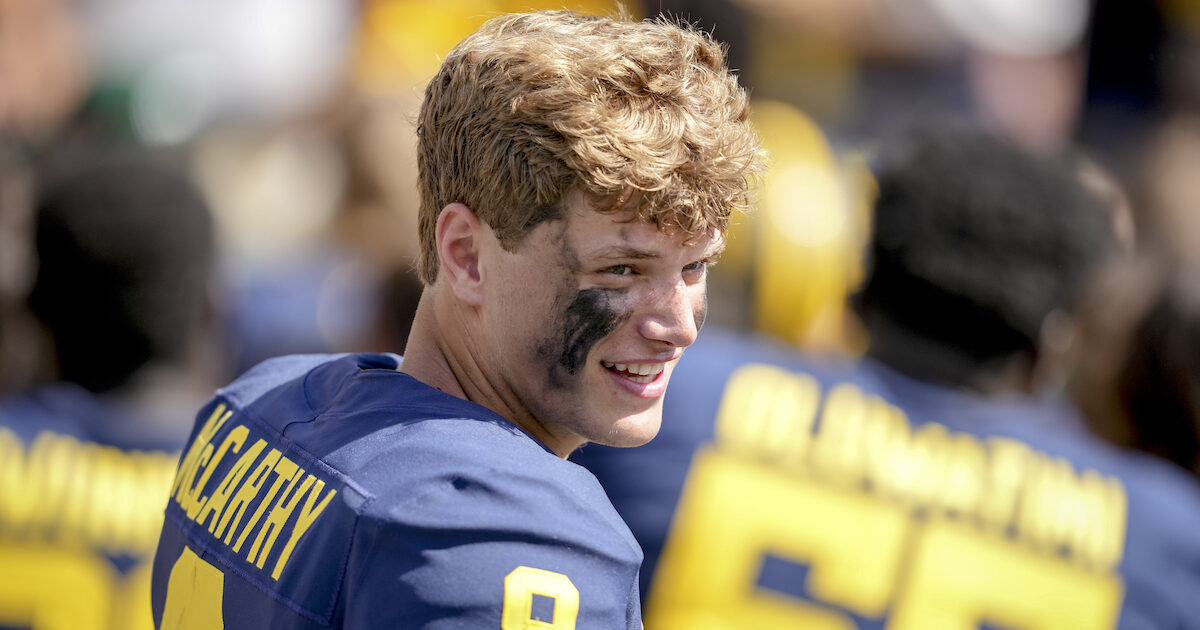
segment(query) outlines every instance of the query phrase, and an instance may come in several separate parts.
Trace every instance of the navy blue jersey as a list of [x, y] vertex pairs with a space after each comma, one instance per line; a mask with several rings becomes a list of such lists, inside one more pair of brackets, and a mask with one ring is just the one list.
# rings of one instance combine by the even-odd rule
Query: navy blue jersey
[[94, 395], [74, 385], [64, 383], [0, 400], [0, 628], [151, 629], [152, 623], [149, 602], [151, 560], [161, 526], [165, 492], [170, 483], [187, 430], [169, 429], [176, 417], [147, 417], [111, 398]]
[[842, 628], [902, 630], [1200, 628], [1200, 484], [1181, 469], [1159, 459], [1117, 449], [1088, 435], [1066, 405], [1024, 398], [987, 399], [917, 382], [870, 360], [841, 365], [818, 364], [792, 351], [708, 328], [677, 366], [665, 402], [662, 432], [648, 445], [633, 450], [587, 446], [572, 458], [594, 471], [644, 548], [645, 622], [650, 629]]
[[290, 628], [600, 628], [640, 628], [638, 585], [640, 549], [590, 473], [558, 457], [512, 423], [485, 408], [441, 392], [396, 370], [398, 358], [392, 355], [290, 356], [263, 363], [220, 392], [202, 412], [173, 484], [154, 566], [152, 608], [159, 627]]

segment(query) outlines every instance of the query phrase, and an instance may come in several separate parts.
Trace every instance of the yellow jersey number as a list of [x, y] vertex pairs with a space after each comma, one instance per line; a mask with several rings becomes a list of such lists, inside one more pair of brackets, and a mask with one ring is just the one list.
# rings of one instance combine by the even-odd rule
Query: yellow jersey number
[[186, 546], [173, 566], [168, 579], [168, 585], [161, 626], [162, 630], [223, 630], [223, 598], [224, 576], [221, 571], [201, 558]]
[[[560, 573], [520, 565], [507, 575], [504, 582], [504, 596], [500, 630], [575, 630], [579, 607], [579, 592], [567, 576]], [[223, 628], [222, 610], [223, 574], [186, 547], [170, 573], [162, 625], [163, 630], [219, 630]], [[534, 617], [534, 595], [553, 599], [552, 618], [545, 621]]]
[[[697, 453], [647, 602], [646, 627], [656, 630], [711, 630], [741, 628], [804, 628], [810, 630], [856, 630], [848, 611], [870, 618], [886, 618], [886, 630], [973, 630], [983, 621], [996, 626], [1040, 630], [1071, 628], [1078, 630], [1110, 630], [1115, 627], [1123, 589], [1117, 576], [1095, 573], [948, 520], [915, 523], [903, 507], [781, 473], [769, 467], [710, 448]], [[812, 602], [755, 586], [766, 553], [809, 566], [806, 588]]]
[[[507, 575], [504, 582], [504, 595], [501, 630], [575, 630], [579, 607], [579, 592], [567, 576], [560, 573], [524, 566], [519, 566]], [[534, 595], [553, 599], [552, 617], [549, 621], [534, 618]]]

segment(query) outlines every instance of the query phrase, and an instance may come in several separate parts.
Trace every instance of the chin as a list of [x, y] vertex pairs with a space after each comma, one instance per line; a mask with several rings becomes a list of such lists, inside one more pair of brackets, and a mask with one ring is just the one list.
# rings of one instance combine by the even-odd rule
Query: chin
[[610, 429], [603, 437], [589, 441], [614, 447], [634, 447], [644, 445], [656, 436], [660, 429], [662, 416], [660, 408], [656, 407], [652, 410], [637, 414], [623, 417], [612, 424]]

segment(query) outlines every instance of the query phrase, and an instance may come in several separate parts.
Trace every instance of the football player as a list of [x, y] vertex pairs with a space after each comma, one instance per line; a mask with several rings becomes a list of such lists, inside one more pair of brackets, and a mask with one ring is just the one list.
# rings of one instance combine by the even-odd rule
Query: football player
[[52, 342], [52, 364], [36, 384], [0, 399], [0, 567], [0, 627], [144, 630], [152, 626], [149, 602], [150, 567], [162, 522], [163, 499], [197, 407], [208, 397], [215, 380], [205, 367], [211, 354], [213, 314], [210, 296], [215, 239], [212, 217], [199, 192], [184, 175], [133, 151], [118, 150], [105, 141], [86, 140], [55, 147], [39, 165], [33, 224], [36, 273], [27, 305]]
[[1062, 383], [1084, 288], [1115, 245], [1112, 209], [1082, 187], [1076, 160], [1027, 155], [1001, 140], [961, 129], [920, 132], [882, 151], [875, 165], [878, 190], [865, 284], [855, 301], [870, 340], [862, 360], [821, 359], [741, 334], [708, 329], [680, 366], [664, 406], [663, 432], [647, 446], [624, 451], [588, 446], [577, 455], [597, 476], [643, 546], [647, 626], [657, 630], [734, 628], [945, 629], [999, 628], [1096, 630], [1195, 627], [1200, 615], [1200, 536], [1192, 525], [1200, 516], [1200, 493], [1193, 478], [1160, 460], [1119, 449], [1089, 434], [1061, 397], [1046, 394], [1047, 383]]
[[642, 552], [592, 476], [564, 458], [586, 441], [629, 447], [648, 441], [658, 429], [666, 384], [683, 349], [693, 342], [704, 316], [706, 268], [720, 252], [730, 210], [745, 204], [750, 179], [760, 168], [761, 150], [748, 120], [746, 96], [724, 64], [722, 49], [703, 33], [663, 21], [632, 22], [560, 11], [496, 17], [455, 47], [428, 86], [418, 122], [421, 274], [425, 286], [403, 359], [392, 355], [296, 356], [267, 361], [225, 388], [202, 410], [171, 490], [154, 573], [153, 608], [160, 628], [639, 628], [638, 570]]

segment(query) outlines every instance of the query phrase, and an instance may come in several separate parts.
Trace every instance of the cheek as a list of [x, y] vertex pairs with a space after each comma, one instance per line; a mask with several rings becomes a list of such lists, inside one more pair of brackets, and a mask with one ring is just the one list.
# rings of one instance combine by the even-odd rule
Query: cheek
[[627, 296], [621, 291], [593, 288], [577, 292], [564, 309], [557, 328], [546, 341], [539, 345], [538, 353], [549, 369], [551, 384], [564, 388], [572, 377], [577, 376], [586, 363], [587, 357], [592, 347], [631, 317], [632, 307]]
[[698, 332], [702, 327], [705, 321], [708, 308], [708, 299], [706, 290], [701, 290], [698, 296], [693, 299], [693, 315], [695, 328]]

